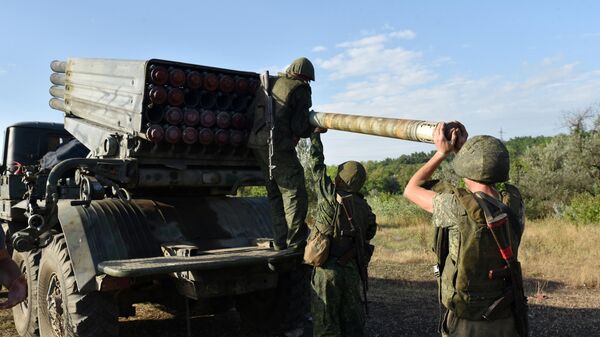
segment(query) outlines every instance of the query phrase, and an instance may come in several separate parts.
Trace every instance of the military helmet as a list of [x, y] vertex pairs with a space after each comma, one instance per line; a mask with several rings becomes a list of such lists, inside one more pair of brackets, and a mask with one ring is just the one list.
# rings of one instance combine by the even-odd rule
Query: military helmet
[[336, 180], [338, 183], [338, 187], [349, 192], [355, 193], [360, 191], [366, 180], [366, 171], [364, 167], [361, 163], [354, 161], [347, 161], [338, 166], [337, 178]]
[[286, 69], [286, 73], [293, 75], [300, 75], [308, 80], [315, 81], [315, 76], [314, 67], [310, 60], [304, 57], [300, 57], [292, 62]]
[[509, 177], [509, 172], [510, 164], [508, 151], [503, 143], [498, 139], [494, 137], [485, 135], [471, 137], [462, 147], [454, 159], [452, 164], [455, 171], [458, 176], [487, 184], [490, 184], [507, 181]]

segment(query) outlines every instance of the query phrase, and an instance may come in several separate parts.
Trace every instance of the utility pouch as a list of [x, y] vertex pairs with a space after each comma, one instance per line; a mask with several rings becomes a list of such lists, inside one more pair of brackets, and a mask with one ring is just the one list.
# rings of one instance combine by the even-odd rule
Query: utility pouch
[[329, 236], [323, 234], [317, 230], [313, 230], [310, 235], [307, 241], [307, 244], [304, 251], [303, 263], [306, 264], [317, 267], [321, 266], [325, 263], [329, 256], [330, 247], [331, 243]]

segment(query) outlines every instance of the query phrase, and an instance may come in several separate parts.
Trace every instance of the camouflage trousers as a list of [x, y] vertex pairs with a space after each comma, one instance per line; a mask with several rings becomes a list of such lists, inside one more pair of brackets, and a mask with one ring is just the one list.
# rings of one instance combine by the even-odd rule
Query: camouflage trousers
[[304, 170], [294, 149], [286, 151], [276, 151], [273, 156], [272, 161], [276, 167], [272, 172], [273, 179], [269, 181], [268, 160], [268, 151], [265, 147], [254, 151], [266, 180], [266, 188], [271, 209], [275, 245], [277, 249], [294, 248], [301, 248], [305, 246], [308, 233], [308, 229], [305, 220], [308, 208], [308, 196], [305, 184]]
[[311, 283], [312, 288], [311, 305], [313, 320], [314, 337], [363, 337], [366, 318], [364, 306], [361, 297], [361, 284], [357, 266], [354, 260], [345, 265], [340, 265], [335, 258], [330, 258], [323, 266], [314, 268]]
[[483, 320], [479, 321], [474, 321], [456, 317], [452, 311], [449, 311], [446, 319], [444, 325], [448, 332], [441, 335], [444, 337], [479, 337], [483, 336], [488, 337], [519, 337], [516, 329], [515, 322], [513, 317], [504, 318], [491, 321], [487, 321]]

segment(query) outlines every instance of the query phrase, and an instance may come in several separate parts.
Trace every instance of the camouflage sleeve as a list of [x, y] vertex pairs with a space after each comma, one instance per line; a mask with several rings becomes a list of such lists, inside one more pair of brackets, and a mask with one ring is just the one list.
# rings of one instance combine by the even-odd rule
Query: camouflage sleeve
[[464, 211], [455, 195], [451, 193], [438, 193], [433, 197], [432, 204], [433, 208], [432, 215], [432, 221], [435, 227], [451, 227], [458, 226], [461, 220], [461, 216]]
[[327, 168], [324, 162], [323, 147], [319, 133], [313, 133], [311, 136], [311, 148], [310, 150], [311, 160], [310, 164], [313, 175], [316, 181], [316, 186], [315, 186], [317, 197], [317, 205], [316, 224], [320, 232], [327, 234], [332, 231], [331, 225], [333, 224], [337, 205], [335, 187], [331, 179], [327, 174]]
[[4, 231], [2, 227], [0, 225], [0, 250], [5, 249], [6, 249], [6, 242], [5, 244], [6, 239]]
[[369, 241], [370, 240], [375, 236], [377, 229], [376, 216], [372, 211], [371, 207], [367, 204], [368, 209], [367, 216], [367, 229], [365, 235], [365, 240]]
[[291, 129], [294, 134], [295, 135], [301, 138], [306, 138], [310, 136], [313, 129], [309, 122], [309, 111], [312, 105], [311, 90], [308, 85], [302, 85], [295, 89], [292, 96], [291, 114]]

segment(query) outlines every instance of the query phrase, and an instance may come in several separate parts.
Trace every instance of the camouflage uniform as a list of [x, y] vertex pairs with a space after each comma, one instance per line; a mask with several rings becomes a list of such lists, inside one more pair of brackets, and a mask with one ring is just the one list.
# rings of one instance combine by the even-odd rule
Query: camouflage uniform
[[[436, 227], [446, 231], [446, 236], [436, 235], [435, 250], [440, 260], [440, 241], [444, 241], [447, 246], [447, 256], [438, 262], [443, 272], [438, 280], [440, 302], [447, 310], [441, 326], [443, 336], [454, 337], [515, 337], [519, 336], [510, 306], [497, 311], [494, 318], [483, 319], [483, 314], [494, 302], [505, 294], [507, 286], [503, 278], [488, 279], [488, 272], [505, 266], [491, 232], [487, 227], [484, 213], [473, 193], [442, 182], [436, 182], [431, 189], [437, 193], [432, 199], [432, 222]], [[459, 176], [490, 185], [507, 180], [509, 164], [508, 153], [502, 144], [492, 137], [476, 136], [469, 140], [458, 153], [453, 163], [455, 170]], [[513, 217], [509, 222], [513, 252], [516, 257], [524, 227], [524, 208], [520, 193], [516, 187], [505, 183], [505, 189], [499, 191], [500, 200]]]
[[343, 233], [350, 225], [340, 203], [336, 199], [339, 194], [344, 200], [344, 204], [348, 206], [354, 226], [360, 226], [365, 240], [370, 240], [374, 237], [376, 230], [375, 216], [363, 196], [358, 192], [366, 180], [366, 174], [361, 165], [355, 162], [348, 162], [341, 165], [338, 169], [338, 186], [336, 187], [326, 173], [326, 165], [324, 164], [323, 149], [319, 134], [311, 136], [312, 145], [311, 150], [312, 168], [318, 183], [317, 188], [318, 200], [315, 226], [311, 228], [311, 232], [318, 231], [331, 237], [331, 245], [328, 259], [322, 266], [314, 268], [312, 278], [312, 307], [314, 336], [364, 336], [365, 316], [364, 304], [361, 298], [361, 282], [356, 257], [351, 257], [344, 264], [340, 258], [355, 250], [354, 237], [349, 237]]
[[312, 130], [308, 120], [309, 110], [312, 104], [310, 87], [307, 82], [298, 79], [289, 73], [279, 74], [272, 86], [274, 127], [273, 142], [274, 151], [272, 161], [275, 167], [272, 171], [272, 180], [268, 180], [269, 174], [268, 141], [269, 131], [266, 125], [265, 108], [260, 105], [265, 103], [264, 95], [259, 92], [250, 109], [254, 112], [254, 125], [248, 141], [248, 146], [253, 148], [266, 180], [266, 186], [271, 208], [274, 231], [275, 244], [277, 249], [294, 248], [302, 248], [305, 243], [307, 232], [305, 221], [308, 205], [308, 197], [305, 185], [304, 170], [297, 157], [295, 149], [298, 138], [305, 138], [309, 136]]

